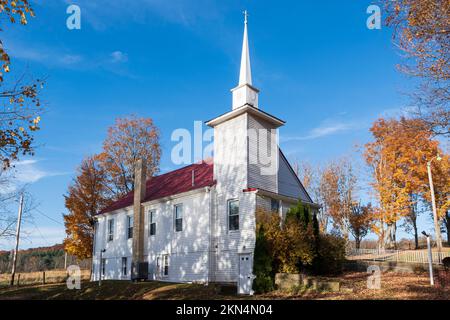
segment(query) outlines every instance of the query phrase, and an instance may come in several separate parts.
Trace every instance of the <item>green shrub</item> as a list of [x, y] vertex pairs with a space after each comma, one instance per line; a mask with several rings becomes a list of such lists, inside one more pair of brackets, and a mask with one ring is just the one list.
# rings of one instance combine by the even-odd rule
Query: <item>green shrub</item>
[[319, 275], [333, 275], [342, 273], [343, 267], [345, 260], [345, 241], [343, 238], [335, 236], [336, 235], [321, 234], [319, 238], [318, 255], [315, 261], [313, 272]]
[[257, 233], [256, 240], [254, 255], [254, 262], [253, 273], [256, 277], [253, 282], [253, 290], [257, 293], [262, 293], [269, 292], [274, 290], [274, 274], [272, 271], [272, 265], [273, 261], [270, 252], [269, 244], [266, 237], [263, 225], [259, 225]]
[[[345, 242], [343, 238], [331, 235], [319, 233], [319, 225], [316, 214], [308, 207], [299, 202], [296, 206], [289, 210], [281, 229], [279, 216], [260, 209], [257, 213], [257, 247], [255, 251], [255, 269], [254, 274], [260, 279], [255, 279], [255, 286], [263, 289], [273, 287], [274, 273], [303, 273], [319, 275], [341, 274], [345, 258]], [[269, 278], [265, 277], [271, 275], [269, 285]], [[261, 254], [264, 258], [258, 258]], [[272, 268], [269, 268], [269, 262]]]

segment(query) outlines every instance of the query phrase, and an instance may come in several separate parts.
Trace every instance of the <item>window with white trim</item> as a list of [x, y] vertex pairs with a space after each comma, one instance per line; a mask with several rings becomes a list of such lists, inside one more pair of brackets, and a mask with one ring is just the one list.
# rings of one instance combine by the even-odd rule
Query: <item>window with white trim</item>
[[156, 276], [159, 277], [160, 277], [161, 273], [161, 266], [160, 262], [161, 260], [159, 256], [156, 259]]
[[134, 221], [133, 216], [127, 216], [127, 235], [128, 239], [129, 239], [133, 238], [133, 225]]
[[163, 258], [163, 275], [164, 277], [168, 277], [169, 275], [169, 257], [168, 255], [164, 255]]
[[149, 213], [148, 219], [149, 223], [149, 236], [153, 236], [156, 235], [156, 212], [155, 210], [151, 210]]
[[279, 212], [280, 204], [279, 200], [273, 199], [271, 199], [271, 211], [277, 213]]
[[229, 200], [228, 203], [228, 230], [231, 231], [235, 231], [239, 230], [239, 200]]
[[114, 219], [109, 219], [108, 222], [108, 242], [113, 241], [114, 237]]
[[128, 261], [127, 257], [122, 257], [122, 274], [123, 276], [127, 276], [127, 271]]
[[175, 232], [181, 232], [183, 229], [183, 205], [181, 204], [177, 204], [179, 205], [175, 205], [174, 210], [174, 222]]
[[106, 260], [107, 259], [103, 258], [101, 260], [101, 276], [104, 276], [105, 274]]

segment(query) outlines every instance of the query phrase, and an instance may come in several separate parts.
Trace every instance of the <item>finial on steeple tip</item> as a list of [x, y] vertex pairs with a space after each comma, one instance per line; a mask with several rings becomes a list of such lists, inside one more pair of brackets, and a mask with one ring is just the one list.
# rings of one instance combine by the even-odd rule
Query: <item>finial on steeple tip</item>
[[250, 56], [249, 52], [247, 22], [248, 24], [248, 14], [247, 10], [243, 11], [244, 17], [244, 28], [242, 48], [241, 61], [238, 86], [232, 90], [233, 94], [233, 109], [236, 109], [247, 104], [252, 105], [254, 108], [258, 108], [258, 90], [252, 86], [252, 79], [250, 61]]

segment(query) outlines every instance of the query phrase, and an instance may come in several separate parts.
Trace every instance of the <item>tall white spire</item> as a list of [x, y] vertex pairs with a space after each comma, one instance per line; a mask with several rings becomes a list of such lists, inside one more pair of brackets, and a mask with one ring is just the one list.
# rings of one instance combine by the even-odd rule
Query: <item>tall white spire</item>
[[250, 105], [258, 109], [258, 96], [259, 90], [252, 86], [252, 80], [250, 58], [248, 40], [248, 14], [246, 10], [244, 12], [244, 31], [242, 49], [239, 82], [238, 86], [232, 90], [233, 96], [233, 103], [232, 108], [236, 109], [245, 105]]
[[252, 85], [251, 68], [249, 51], [248, 38], [248, 14], [246, 10], [244, 12], [244, 30], [242, 50], [241, 60], [240, 73], [239, 82], [239, 86], [241, 85], [248, 84]]

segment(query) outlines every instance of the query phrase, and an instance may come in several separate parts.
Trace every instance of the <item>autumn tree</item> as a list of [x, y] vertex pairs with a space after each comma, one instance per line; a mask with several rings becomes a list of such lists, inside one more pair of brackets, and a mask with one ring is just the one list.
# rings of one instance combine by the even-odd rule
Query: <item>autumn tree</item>
[[450, 5], [449, 0], [399, 0], [395, 1], [383, 0], [387, 15], [385, 23], [393, 28], [393, 39], [396, 45], [401, 51], [404, 63], [399, 67], [402, 72], [422, 80], [416, 92], [412, 93], [413, 103], [417, 108], [413, 109], [413, 114], [423, 121], [427, 129], [437, 134], [450, 135], [450, 109], [449, 105], [450, 97], [450, 67], [449, 63], [450, 51], [450, 21], [449, 17]]
[[118, 198], [126, 194], [134, 189], [134, 174], [137, 161], [142, 158], [146, 160], [148, 178], [159, 171], [159, 167], [161, 152], [159, 138], [159, 130], [156, 126], [151, 118], [139, 118], [135, 116], [124, 117], [117, 119], [115, 125], [109, 128], [107, 137], [103, 144], [103, 151], [98, 155], [99, 164], [105, 172], [107, 184], [114, 197]]
[[372, 223], [373, 215], [373, 211], [371, 203], [367, 204], [368, 205], [363, 205], [359, 202], [352, 205], [352, 212], [349, 219], [350, 232], [355, 239], [355, 243], [356, 249], [359, 249], [362, 240], [368, 233], [371, 227]]
[[92, 217], [108, 203], [119, 198], [134, 189], [134, 176], [136, 161], [142, 158], [146, 159], [148, 176], [155, 174], [159, 169], [160, 152], [159, 131], [150, 118], [138, 118], [134, 116], [117, 119], [115, 125], [109, 128], [107, 137], [104, 142], [102, 152], [83, 161], [76, 179], [66, 195], [66, 207], [70, 213], [64, 217], [68, 236], [64, 244], [68, 252], [80, 258], [91, 255], [93, 234]]
[[[10, 56], [0, 40], [0, 64], [1, 64], [0, 77], [0, 170], [4, 170], [10, 167], [11, 162], [18, 160], [19, 156], [24, 155], [34, 155], [34, 149], [33, 145], [34, 137], [34, 132], [39, 129], [41, 105], [39, 94], [44, 82], [38, 79], [29, 79], [24, 75], [20, 76], [17, 80], [13, 81], [10, 79], [6, 81], [5, 74], [10, 72], [11, 66]], [[27, 19], [34, 16], [34, 12], [27, 0], [0, 0], [0, 19], [3, 18], [11, 23], [15, 23], [18, 19], [22, 25], [27, 24]]]
[[375, 224], [375, 231], [380, 237], [380, 245], [384, 246], [385, 243], [396, 245], [396, 232], [399, 221], [404, 218], [414, 231], [417, 246], [418, 242], [417, 217], [418, 213], [417, 206], [418, 199], [424, 195], [429, 188], [426, 167], [427, 161], [435, 156], [438, 152], [438, 142], [432, 139], [431, 132], [424, 127], [422, 119], [408, 119], [403, 117], [398, 120], [394, 119], [378, 119], [370, 129], [375, 141], [366, 144], [365, 157], [367, 163], [372, 170], [373, 180], [372, 185], [379, 203], [378, 214], [379, 223]]
[[350, 224], [350, 217], [352, 213], [352, 205], [354, 201], [357, 179], [352, 165], [350, 161], [346, 159], [341, 159], [340, 161], [332, 162], [325, 167], [321, 176], [320, 189], [321, 196], [328, 212], [333, 221], [333, 225], [340, 231], [346, 241], [348, 240]]
[[303, 185], [314, 202], [320, 206], [317, 210], [317, 218], [319, 225], [320, 232], [324, 233], [327, 232], [328, 226], [331, 220], [328, 209], [327, 204], [324, 200], [321, 190], [325, 188], [322, 184], [326, 182], [322, 179], [323, 175], [323, 169], [319, 166], [312, 166], [309, 162], [305, 161], [300, 162], [295, 160], [294, 165], [294, 170], [296, 174], [299, 178]]
[[313, 167], [309, 162], [305, 161], [300, 162], [295, 160], [294, 165], [294, 170], [296, 174], [302, 183], [306, 190], [310, 190], [313, 186], [315, 178], [315, 171]]
[[78, 175], [69, 187], [68, 193], [65, 196], [65, 205], [69, 212], [63, 216], [67, 236], [64, 241], [64, 245], [66, 252], [77, 257], [79, 259], [91, 258], [94, 232], [94, 216], [111, 201], [108, 198], [108, 189], [106, 185], [106, 175], [105, 171], [99, 164], [95, 157], [92, 157], [84, 159], [78, 170]]

